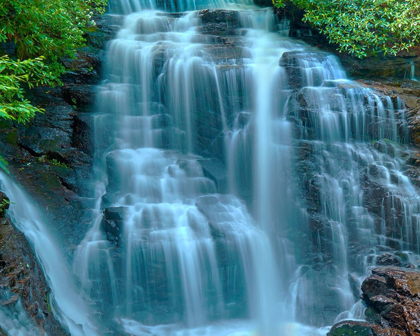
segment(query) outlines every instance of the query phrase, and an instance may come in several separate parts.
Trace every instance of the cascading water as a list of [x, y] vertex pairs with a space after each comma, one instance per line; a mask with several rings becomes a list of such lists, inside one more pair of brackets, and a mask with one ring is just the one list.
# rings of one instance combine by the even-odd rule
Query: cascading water
[[[130, 335], [247, 335], [253, 332], [266, 336], [285, 335], [325, 335], [327, 326], [342, 318], [362, 318], [362, 308], [353, 289], [383, 252], [399, 248], [413, 264], [420, 247], [420, 201], [418, 191], [404, 172], [408, 139], [403, 104], [398, 100], [380, 96], [348, 80], [336, 58], [287, 37], [287, 22], [278, 22], [271, 10], [252, 7], [250, 1], [161, 1], [111, 0], [110, 11], [127, 14], [118, 36], [108, 46], [105, 80], [98, 90], [97, 112], [95, 116], [95, 150], [96, 203], [91, 227], [75, 251], [73, 269], [80, 285], [80, 296], [76, 295], [63, 263], [52, 264], [47, 254], [56, 254], [56, 249], [33, 209], [11, 212], [16, 224], [27, 232], [46, 270], [58, 307], [57, 314], [72, 334], [103, 335], [115, 332]], [[20, 193], [5, 176], [0, 176], [11, 199]], [[172, 12], [204, 8], [224, 8], [181, 13]]]
[[[336, 318], [358, 318], [362, 315], [349, 279], [359, 280], [374, 262], [375, 255], [395, 245], [404, 250], [416, 250], [419, 206], [417, 191], [402, 172], [404, 148], [397, 144], [407, 142], [404, 107], [397, 101], [381, 97], [349, 80], [334, 57], [283, 36], [287, 22], [277, 22], [269, 9], [242, 8], [219, 11], [205, 11], [176, 14], [147, 10], [158, 8], [178, 10], [218, 7], [229, 8], [225, 2], [188, 3], [180, 1], [163, 3], [114, 2], [126, 12], [140, 11], [127, 16], [117, 38], [109, 44], [106, 79], [99, 89], [98, 112], [95, 118], [96, 140], [97, 201], [94, 224], [76, 251], [74, 272], [79, 275], [84, 296], [102, 316], [102, 322], [110, 331], [115, 329], [136, 335], [151, 333], [159, 335], [221, 335], [246, 334], [254, 329], [262, 335], [323, 335], [325, 330], [316, 328], [332, 324]], [[372, 205], [367, 201], [368, 183], [381, 190], [381, 204]], [[396, 205], [404, 208], [404, 218], [389, 219]], [[400, 234], [390, 231], [391, 221], [401, 228]], [[216, 27], [205, 27], [212, 20], [219, 20]], [[361, 260], [360, 256], [368, 254], [374, 257]]]
[[[82, 282], [85, 295], [94, 301], [107, 317], [112, 316], [127, 329], [134, 323], [160, 324], [182, 322], [188, 327], [201, 326], [220, 319], [254, 317], [266, 334], [273, 334], [276, 308], [280, 301], [279, 285], [280, 279], [269, 238], [254, 222], [243, 203], [232, 195], [218, 195], [216, 182], [204, 176], [199, 157], [193, 155], [195, 144], [194, 115], [201, 104], [203, 109], [215, 109], [219, 108], [208, 85], [208, 79], [216, 84], [219, 80], [213, 55], [206, 49], [213, 38], [198, 35], [196, 31], [199, 21], [197, 11], [178, 17], [159, 12], [146, 11], [128, 16], [118, 38], [109, 47], [109, 82], [99, 88], [99, 111], [104, 112], [97, 117], [97, 133], [113, 131], [116, 137], [103, 152], [98, 148], [98, 165], [105, 165], [107, 169], [107, 188], [97, 187], [106, 193], [98, 204], [97, 218], [93, 227], [76, 252], [75, 269]], [[107, 221], [119, 218], [121, 224], [117, 239], [122, 251], [115, 255], [102, 230]], [[98, 209], [106, 206], [104, 219]], [[115, 128], [109, 125], [109, 120], [114, 120]], [[139, 73], [132, 73], [133, 66]]]

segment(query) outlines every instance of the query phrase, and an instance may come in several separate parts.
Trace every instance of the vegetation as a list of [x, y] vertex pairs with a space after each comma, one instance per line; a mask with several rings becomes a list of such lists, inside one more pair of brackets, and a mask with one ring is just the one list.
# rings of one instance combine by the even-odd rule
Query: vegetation
[[7, 55], [0, 58], [0, 117], [15, 120], [19, 122], [27, 122], [38, 112], [43, 110], [30, 104], [24, 97], [24, 91], [22, 87], [31, 87], [39, 85], [51, 85], [60, 84], [60, 76], [66, 70], [59, 60], [63, 57], [74, 57], [77, 49], [84, 45], [84, 30], [95, 25], [92, 17], [94, 9], [100, 12], [105, 10], [106, 0], [7, 0], [3, 0], [0, 9], [0, 42], [13, 42], [16, 46], [17, 59], [13, 60]]
[[325, 34], [331, 43], [337, 44], [340, 51], [347, 52], [361, 58], [372, 55], [383, 54], [395, 55], [402, 50], [407, 50], [420, 41], [420, 1], [416, 0], [273, 0], [274, 5], [279, 8], [289, 3], [305, 11], [304, 20]]
[[[21, 123], [26, 123], [38, 113], [44, 110], [33, 105], [25, 97], [25, 89], [40, 85], [54, 86], [60, 84], [60, 77], [66, 70], [60, 61], [61, 57], [74, 57], [77, 49], [85, 44], [84, 32], [95, 25], [92, 18], [94, 10], [100, 13], [104, 12], [107, 0], [2, 0], [0, 7], [0, 42], [9, 42], [14, 44], [16, 48], [16, 55], [5, 55], [0, 58], [0, 118], [11, 120]], [[6, 162], [0, 157], [0, 168], [7, 171]]]
[[0, 202], [0, 215], [3, 215], [5, 212], [9, 207], [11, 203], [7, 198], [5, 198], [1, 201]]
[[0, 57], [0, 117], [6, 119], [17, 121], [19, 123], [25, 123], [32, 119], [37, 112], [42, 112], [42, 109], [34, 106], [25, 98], [24, 91], [20, 84], [25, 84], [30, 88], [39, 85], [54, 85], [57, 81], [57, 77], [49, 71], [49, 68], [43, 63], [43, 58], [39, 57], [22, 61], [20, 60], [15, 61], [10, 59], [7, 55]]
[[63, 162], [59, 161], [56, 159], [49, 159], [45, 156], [43, 156], [38, 158], [38, 161], [41, 162], [58, 167], [64, 168], [67, 169], [71, 169]]

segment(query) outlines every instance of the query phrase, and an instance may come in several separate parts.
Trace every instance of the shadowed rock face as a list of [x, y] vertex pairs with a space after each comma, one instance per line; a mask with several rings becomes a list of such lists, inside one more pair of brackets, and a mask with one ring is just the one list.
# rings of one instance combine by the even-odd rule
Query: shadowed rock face
[[365, 280], [362, 285], [362, 298], [367, 308], [365, 314], [368, 322], [345, 321], [337, 324], [331, 330], [328, 336], [335, 336], [358, 335], [366, 336], [370, 335], [383, 336], [396, 336], [403, 335], [416, 336], [420, 335], [420, 272], [418, 271], [394, 267], [388, 267], [384, 268], [377, 268], [372, 271], [372, 275]]

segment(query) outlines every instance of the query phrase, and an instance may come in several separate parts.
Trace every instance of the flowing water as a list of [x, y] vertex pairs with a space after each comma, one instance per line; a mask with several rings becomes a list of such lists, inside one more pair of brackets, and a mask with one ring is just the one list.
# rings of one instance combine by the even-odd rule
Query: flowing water
[[[60, 276], [70, 289], [62, 294], [64, 285], [57, 283], [47, 252], [40, 249], [36, 234], [30, 237], [48, 276], [60, 310], [58, 314], [73, 334], [104, 335], [115, 331], [129, 335], [289, 335], [324, 335], [335, 321], [346, 318], [363, 318], [363, 308], [358, 301], [357, 288], [368, 270], [393, 248], [402, 251], [398, 257], [409, 263], [418, 263], [420, 198], [406, 171], [408, 134], [403, 102], [381, 96], [349, 80], [336, 58], [287, 37], [288, 21], [278, 21], [271, 10], [253, 7], [251, 1], [157, 1], [121, 0], [111, 2], [110, 11], [125, 15], [123, 25], [116, 38], [109, 43], [103, 84], [99, 86], [97, 110], [95, 117], [95, 154], [96, 200], [91, 227], [75, 252], [73, 267], [80, 289], [79, 296], [72, 294], [74, 286], [64, 270]], [[24, 216], [11, 208], [16, 223], [29, 223], [28, 231], [43, 227], [36, 216]], [[13, 196], [16, 192], [3, 178], [7, 190]], [[83, 327], [76, 330], [70, 320]], [[226, 10], [200, 10], [205, 8], [221, 8]]]
[[[74, 265], [82, 285], [82, 295], [103, 314], [103, 321], [109, 329], [120, 328], [132, 334], [183, 335], [245, 335], [254, 331], [262, 335], [314, 335], [326, 333], [320, 327], [332, 324], [336, 318], [362, 318], [363, 311], [351, 286], [359, 281], [381, 252], [397, 245], [402, 250], [416, 249], [419, 205], [416, 189], [402, 172], [404, 149], [408, 136], [401, 102], [377, 95], [346, 79], [345, 73], [335, 58], [287, 38], [287, 22], [278, 22], [271, 10], [254, 8], [248, 3], [238, 1], [230, 5], [223, 1], [162, 3], [122, 2], [113, 4], [128, 14], [116, 39], [109, 44], [106, 79], [99, 89], [98, 112], [95, 118], [96, 137], [97, 205], [94, 224], [77, 250]], [[383, 193], [377, 197], [381, 204], [367, 204], [368, 183]], [[192, 10], [209, 7], [230, 9], [226, 11], [193, 11], [181, 14], [157, 11], [162, 8], [171, 11]], [[398, 207], [403, 207], [404, 218], [391, 218]], [[389, 233], [392, 222], [402, 230]]]
[[[88, 307], [78, 294], [71, 275], [57, 243], [50, 233], [42, 217], [39, 213], [33, 202], [20, 188], [11, 178], [0, 172], [0, 190], [4, 192], [8, 197], [11, 203], [8, 211], [8, 215], [15, 226], [24, 233], [27, 240], [33, 246], [35, 253], [43, 268], [44, 272], [53, 294], [49, 299], [51, 308], [56, 316], [65, 328], [69, 330], [72, 335], [94, 335], [96, 327], [89, 316], [89, 311]], [[0, 325], [11, 335], [38, 335], [34, 327], [27, 317], [21, 305], [17, 304], [14, 311], [6, 311], [3, 307], [0, 311]]]

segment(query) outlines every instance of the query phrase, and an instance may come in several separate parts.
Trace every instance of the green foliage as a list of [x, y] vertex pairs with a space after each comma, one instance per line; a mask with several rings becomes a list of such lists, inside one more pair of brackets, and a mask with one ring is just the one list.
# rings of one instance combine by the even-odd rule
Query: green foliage
[[41, 162], [58, 167], [64, 168], [66, 169], [70, 169], [70, 167], [63, 162], [59, 161], [56, 159], [49, 159], [45, 156], [43, 156], [38, 158], [38, 161]]
[[394, 55], [403, 50], [408, 50], [420, 41], [420, 0], [273, 0], [274, 5], [279, 8], [284, 6], [286, 2], [292, 3], [299, 8], [305, 10], [304, 21], [309, 22], [327, 36], [330, 42], [339, 46], [339, 50], [347, 52], [360, 58], [381, 53]]
[[51, 162], [52, 165], [55, 166], [64, 168], [69, 169], [69, 168], [66, 164], [55, 159], [52, 159]]
[[39, 85], [51, 85], [60, 84], [59, 76], [66, 71], [59, 59], [63, 57], [74, 57], [77, 49], [84, 45], [84, 31], [96, 25], [92, 18], [94, 10], [103, 14], [107, 0], [2, 0], [0, 7], [0, 42], [12, 42], [16, 44], [18, 60], [13, 60], [7, 56], [0, 57], [0, 117], [25, 123], [42, 110], [34, 106], [24, 98], [24, 91], [21, 85], [29, 88]]
[[0, 214], [4, 214], [5, 210], [7, 210], [9, 207], [11, 203], [7, 198], [3, 199], [0, 203]]
[[0, 9], [0, 41], [4, 42], [8, 40], [15, 42], [17, 47], [17, 55], [19, 59], [25, 59], [31, 57], [44, 56], [51, 65], [56, 74], [60, 74], [63, 70], [63, 68], [58, 59], [64, 56], [74, 56], [77, 48], [83, 46], [84, 42], [84, 30], [95, 25], [95, 23], [92, 19], [94, 7], [99, 13], [105, 10], [106, 0], [94, 0], [90, 1], [82, 0], [3, 0]]
[[43, 59], [39, 57], [34, 59], [30, 59], [22, 61], [13, 61], [7, 55], [0, 58], [0, 118], [12, 120], [21, 123], [25, 123], [32, 119], [37, 112], [42, 112], [42, 109], [34, 106], [24, 97], [24, 91], [20, 84], [24, 84], [30, 88], [39, 85], [54, 85], [58, 79], [50, 72], [48, 67], [43, 63]]

